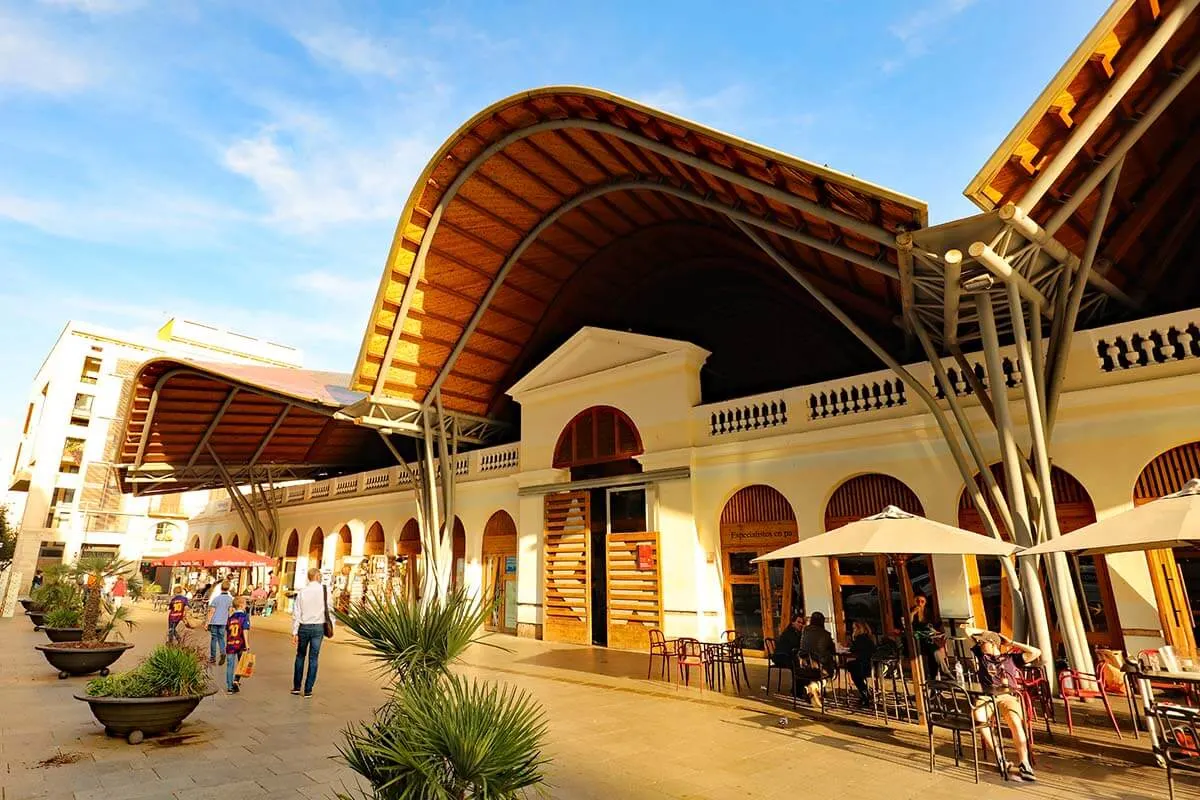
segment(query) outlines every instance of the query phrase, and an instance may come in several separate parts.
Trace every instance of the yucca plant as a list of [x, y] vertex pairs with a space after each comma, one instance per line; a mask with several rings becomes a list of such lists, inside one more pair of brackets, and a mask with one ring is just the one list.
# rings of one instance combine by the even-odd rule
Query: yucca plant
[[65, 565], [50, 565], [43, 570], [43, 584], [31, 592], [30, 600], [38, 607], [47, 613], [60, 608], [75, 608], [82, 609], [83, 599], [79, 584], [71, 569]]
[[97, 626], [105, 606], [101, 591], [104, 582], [110, 578], [133, 573], [133, 562], [121, 560], [113, 556], [92, 556], [80, 558], [74, 566], [73, 573], [86, 586], [82, 625], [82, 638], [83, 642], [101, 641], [111, 631], [113, 626], [109, 625], [103, 636], [98, 635]]
[[208, 691], [209, 679], [204, 662], [204, 654], [194, 647], [184, 645], [164, 644], [158, 646], [132, 670], [91, 680], [87, 686], [87, 695], [92, 696], [133, 698], [146, 697], [180, 697], [200, 695]]
[[45, 620], [45, 627], [52, 628], [76, 628], [80, 626], [82, 617], [82, 610], [79, 606], [71, 607], [60, 606], [46, 613]]
[[481, 642], [478, 634], [492, 609], [458, 590], [443, 598], [433, 598], [420, 602], [388, 595], [372, 595], [359, 606], [337, 613], [338, 619], [361, 639], [355, 643], [391, 677], [392, 699], [375, 713], [373, 720], [346, 728], [340, 751], [342, 760], [368, 782], [369, 789], [358, 788], [356, 797], [373, 800], [511, 800], [541, 789], [546, 760], [541, 753], [547, 725], [541, 707], [524, 691], [457, 676], [450, 669], [470, 645]]

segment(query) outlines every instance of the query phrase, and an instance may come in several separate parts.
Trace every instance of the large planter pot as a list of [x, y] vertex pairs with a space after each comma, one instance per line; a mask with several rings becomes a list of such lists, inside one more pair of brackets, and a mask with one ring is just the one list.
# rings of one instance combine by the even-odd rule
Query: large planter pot
[[41, 629], [44, 625], [46, 613], [39, 611], [26, 611], [25, 613], [33, 623], [35, 631]]
[[43, 612], [43, 608], [29, 598], [22, 598], [18, 600], [24, 611], [28, 612], [30, 611]]
[[61, 647], [54, 645], [38, 645], [34, 648], [41, 651], [51, 666], [58, 670], [60, 679], [98, 672], [103, 676], [109, 673], [108, 667], [116, 661], [127, 650], [133, 648], [132, 644], [125, 643], [109, 644], [102, 648], [93, 648], [89, 649]]
[[214, 694], [215, 690], [204, 694], [181, 697], [141, 698], [95, 697], [84, 695], [74, 695], [77, 699], [88, 703], [95, 718], [104, 728], [106, 736], [125, 736], [131, 745], [140, 743], [144, 736], [176, 731], [204, 698]]
[[[78, 642], [82, 640], [83, 628], [66, 628], [44, 627], [42, 629], [52, 643], [71, 642]], [[99, 634], [100, 629], [96, 628]]]

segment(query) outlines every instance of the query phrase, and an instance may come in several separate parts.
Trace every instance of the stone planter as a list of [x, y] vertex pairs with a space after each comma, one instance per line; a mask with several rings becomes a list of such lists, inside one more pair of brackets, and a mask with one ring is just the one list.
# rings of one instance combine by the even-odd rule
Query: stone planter
[[[82, 640], [83, 628], [65, 628], [43, 627], [42, 629], [52, 643], [71, 642], [78, 642]], [[97, 632], [100, 633], [100, 628], [97, 628]]]
[[214, 690], [204, 694], [181, 697], [139, 698], [95, 697], [84, 695], [75, 695], [76, 699], [88, 703], [95, 718], [103, 726], [106, 736], [125, 736], [130, 744], [139, 744], [145, 736], [176, 731], [204, 698], [214, 694]]
[[118, 660], [123, 653], [134, 646], [127, 643], [118, 643], [96, 648], [79, 648], [61, 647], [54, 645], [38, 645], [34, 647], [41, 652], [52, 667], [59, 671], [59, 679], [99, 672], [103, 676], [109, 673], [108, 667]]
[[33, 623], [35, 631], [41, 630], [44, 625], [46, 613], [38, 611], [26, 611], [25, 613]]

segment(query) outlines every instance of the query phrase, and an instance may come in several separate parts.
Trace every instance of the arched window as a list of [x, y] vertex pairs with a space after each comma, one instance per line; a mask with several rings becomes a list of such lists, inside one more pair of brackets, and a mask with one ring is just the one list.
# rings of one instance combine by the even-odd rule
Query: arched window
[[383, 526], [378, 522], [374, 522], [367, 531], [364, 546], [364, 556], [375, 556], [384, 555], [385, 551], [385, 540]]
[[604, 406], [595, 406], [581, 412], [569, 422], [560, 435], [555, 447], [553, 465], [557, 468], [567, 468], [630, 459], [645, 452], [637, 429], [627, 415], [615, 408]]
[[[900, 588], [884, 557], [858, 556], [829, 559], [834, 598], [834, 613], [839, 637], [847, 642], [851, 622], [859, 621], [868, 623], [876, 634], [885, 634], [901, 627], [904, 613]], [[924, 508], [914, 491], [899, 479], [885, 474], [873, 473], [856, 476], [845, 481], [832, 494], [825, 509], [824, 524], [827, 531], [881, 512], [890, 505], [913, 514], [924, 515]], [[937, 616], [936, 590], [931, 559], [927, 556], [916, 556], [909, 560], [907, 566], [914, 594], [924, 595], [928, 600], [926, 613], [928, 621], [933, 622]]]
[[482, 544], [483, 566], [483, 597], [487, 600], [495, 599], [496, 603], [485, 627], [508, 633], [515, 633], [517, 620], [517, 603], [516, 596], [518, 533], [514, 521], [507, 511], [499, 510], [492, 514], [485, 525]]
[[316, 568], [320, 568], [323, 556], [323, 552], [324, 534], [321, 528], [317, 527], [310, 536], [308, 547], [308, 565], [309, 569]]
[[212, 549], [219, 549], [223, 544], [223, 538], [221, 535], [217, 535], [213, 540]]
[[299, 537], [298, 530], [293, 529], [289, 535], [284, 552], [286, 558], [295, 558], [298, 556], [299, 548]]
[[[805, 605], [800, 566], [796, 560], [754, 563], [753, 558], [798, 540], [797, 521], [791, 505], [779, 491], [769, 486], [759, 484], [742, 488], [727, 501], [720, 516], [720, 533], [727, 625], [744, 637], [745, 647], [753, 651], [764, 650], [764, 638], [776, 636]], [[762, 596], [765, 588], [769, 596]]]
[[[1179, 547], [1174, 549], [1147, 551], [1147, 558], [1164, 638], [1179, 652], [1194, 653], [1200, 632], [1195, 613], [1183, 613], [1184, 608], [1190, 611], [1189, 598], [1200, 598], [1200, 547]], [[1134, 505], [1141, 505], [1180, 490], [1189, 479], [1200, 477], [1200, 442], [1190, 442], [1171, 449], [1159, 455], [1142, 470], [1135, 484], [1133, 499]]]

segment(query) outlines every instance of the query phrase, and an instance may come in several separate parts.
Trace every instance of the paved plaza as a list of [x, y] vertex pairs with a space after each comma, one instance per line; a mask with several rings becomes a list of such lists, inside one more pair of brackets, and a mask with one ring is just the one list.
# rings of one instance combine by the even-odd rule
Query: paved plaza
[[[513, 683], [531, 692], [543, 703], [549, 719], [549, 795], [556, 798], [792, 798], [1000, 798], [1020, 793], [1030, 797], [1114, 800], [1166, 797], [1164, 773], [1150, 765], [1145, 738], [1119, 746], [1111, 736], [1069, 740], [1056, 732], [1056, 744], [1039, 743], [1039, 783], [1005, 785], [992, 773], [976, 788], [968, 768], [954, 768], [945, 745], [937, 774], [928, 773], [924, 737], [918, 733], [776, 710], [753, 698], [717, 694], [644, 680], [644, 659], [640, 655], [496, 637], [509, 651], [478, 647], [468, 655], [465, 672]], [[0, 623], [0, 800], [133, 798], [331, 798], [355, 777], [333, 758], [343, 725], [366, 716], [384, 697], [361, 657], [341, 638], [324, 649], [315, 697], [307, 701], [288, 695], [292, 659], [283, 616], [262, 621], [251, 636], [259, 671], [238, 697], [219, 694], [205, 701], [178, 734], [134, 746], [104, 736], [85, 705], [70, 697], [83, 688], [83, 679], [60, 681], [32, 646], [46, 640], [22, 617]], [[119, 663], [127, 669], [159, 639], [165, 615], [139, 608], [140, 627], [130, 638], [138, 647]], [[1200, 790], [1180, 782], [1178, 798], [1200, 798]]]

